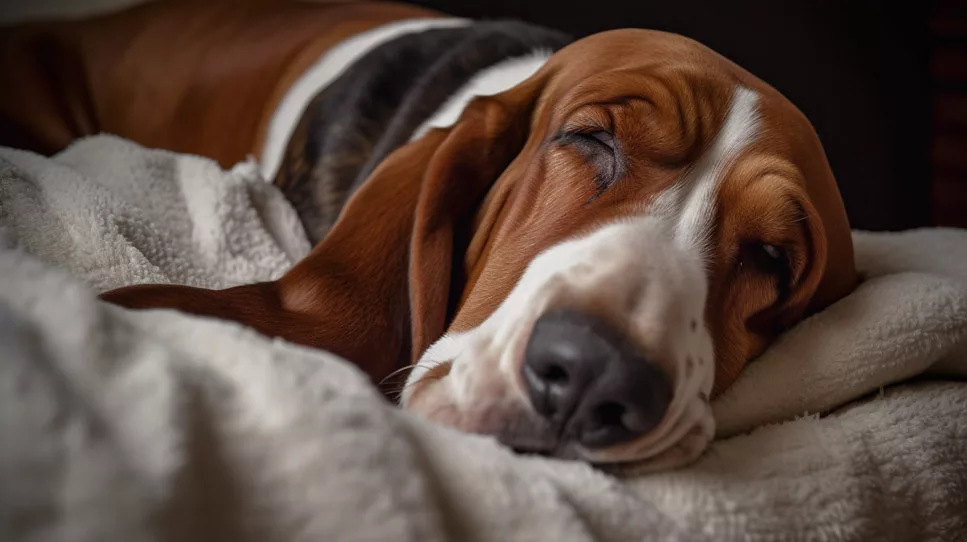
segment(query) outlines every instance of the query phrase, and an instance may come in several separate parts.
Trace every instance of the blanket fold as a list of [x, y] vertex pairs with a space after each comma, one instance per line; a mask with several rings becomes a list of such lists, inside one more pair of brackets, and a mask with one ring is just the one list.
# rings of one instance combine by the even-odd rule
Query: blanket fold
[[52, 159], [0, 148], [0, 539], [21, 540], [575, 540], [967, 540], [967, 290], [967, 231], [935, 229], [896, 233], [855, 233], [857, 263], [867, 279], [856, 292], [787, 332], [714, 405], [720, 438], [696, 464], [682, 470], [628, 479], [613, 478], [584, 464], [515, 455], [488, 437], [456, 433], [388, 405], [359, 370], [335, 356], [263, 337], [238, 325], [163, 310], [129, 311], [98, 302], [97, 292], [134, 282], [173, 282], [218, 288], [277, 277], [310, 249], [296, 215], [277, 191], [259, 178], [252, 163], [223, 172], [210, 160], [147, 149], [107, 135], [84, 140]]

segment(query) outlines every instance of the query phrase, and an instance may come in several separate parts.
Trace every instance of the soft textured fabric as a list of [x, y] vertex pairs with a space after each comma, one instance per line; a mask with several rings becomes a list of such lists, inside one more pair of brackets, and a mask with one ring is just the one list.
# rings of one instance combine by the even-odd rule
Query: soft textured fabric
[[580, 463], [516, 456], [489, 437], [459, 434], [387, 405], [360, 371], [332, 355], [267, 339], [237, 325], [166, 311], [129, 311], [98, 302], [95, 293], [124, 283], [170, 281], [216, 287], [276, 277], [309, 249], [292, 210], [272, 187], [259, 180], [251, 163], [223, 173], [209, 160], [144, 149], [112, 137], [85, 139], [54, 159], [0, 149], [0, 540], [574, 540], [967, 540], [967, 258], [967, 231], [925, 230], [893, 234], [856, 233], [857, 260], [867, 279], [855, 293], [788, 332], [714, 405], [721, 437], [695, 465], [676, 471], [620, 480]]
[[297, 217], [280, 192], [263, 181], [254, 162], [240, 164], [226, 173], [213, 161], [162, 151], [147, 151], [132, 143], [110, 136], [100, 136], [79, 142], [51, 160], [35, 154], [5, 149], [0, 167], [0, 213], [6, 226], [30, 253], [87, 281], [98, 292], [136, 283], [174, 283], [211, 288], [224, 288], [245, 283], [276, 279], [311, 249]]

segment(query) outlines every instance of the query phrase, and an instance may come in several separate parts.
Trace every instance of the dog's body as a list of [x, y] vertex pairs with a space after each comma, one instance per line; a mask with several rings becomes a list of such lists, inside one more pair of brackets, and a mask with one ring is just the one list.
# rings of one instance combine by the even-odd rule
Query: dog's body
[[2, 59], [13, 85], [4, 85], [1, 109], [3, 144], [51, 154], [81, 136], [102, 132], [120, 134], [144, 145], [211, 157], [228, 167], [260, 151], [272, 116], [288, 90], [322, 54], [352, 36], [394, 21], [410, 18], [440, 17], [432, 12], [400, 4], [360, 3], [321, 5], [286, 2], [174, 1], [150, 2], [136, 8], [87, 20], [43, 22], [3, 30]]
[[153, 146], [211, 156], [227, 166], [251, 154], [294, 204], [317, 248], [280, 280], [219, 291], [172, 286], [135, 286], [104, 294], [106, 300], [133, 308], [166, 307], [243, 322], [265, 334], [337, 352], [380, 379], [403, 367], [413, 367], [402, 395], [404, 406], [464, 430], [494, 434], [517, 448], [584, 458], [597, 463], [641, 463], [657, 469], [696, 458], [714, 434], [708, 397], [723, 390], [783, 329], [845, 295], [856, 283], [848, 225], [834, 179], [810, 124], [778, 92], [715, 53], [682, 37], [647, 31], [612, 31], [572, 43], [558, 32], [517, 23], [473, 23], [406, 6], [363, 2], [344, 4], [155, 4], [93, 21], [35, 26], [5, 33], [3, 53], [22, 76], [17, 84], [0, 90], [4, 142], [51, 153], [76, 137], [104, 130]]

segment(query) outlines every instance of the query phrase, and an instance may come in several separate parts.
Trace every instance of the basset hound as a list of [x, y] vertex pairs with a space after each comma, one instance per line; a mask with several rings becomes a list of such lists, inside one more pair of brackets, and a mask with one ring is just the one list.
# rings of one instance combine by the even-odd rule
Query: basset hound
[[377, 382], [396, 372], [406, 375], [399, 399], [405, 408], [461, 430], [493, 435], [516, 450], [644, 469], [670, 468], [695, 460], [714, 436], [710, 403], [785, 329], [848, 294], [857, 282], [847, 215], [819, 140], [807, 119], [778, 91], [708, 48], [682, 36], [640, 29], [612, 30], [574, 41], [555, 31], [516, 22], [462, 20], [399, 3], [168, 2], [78, 21], [40, 23], [3, 30], [0, 52], [15, 80], [0, 90], [3, 143], [52, 153], [81, 135], [109, 131], [150, 146], [209, 156], [228, 166], [252, 154], [294, 205], [316, 247], [279, 280], [216, 291], [176, 285], [135, 285], [102, 294], [106, 301], [131, 308], [167, 308], [239, 322], [266, 335], [331, 351], [357, 364]]

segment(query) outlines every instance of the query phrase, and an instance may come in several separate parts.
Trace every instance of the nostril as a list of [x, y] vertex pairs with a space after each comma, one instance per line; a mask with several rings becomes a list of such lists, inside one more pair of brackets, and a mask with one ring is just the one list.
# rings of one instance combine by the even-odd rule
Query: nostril
[[560, 412], [565, 411], [569, 412], [573, 408], [567, 398], [573, 392], [572, 388], [573, 378], [569, 371], [561, 364], [552, 362], [525, 364], [523, 373], [526, 385], [530, 395], [532, 404], [539, 413], [548, 418], [554, 417]]
[[623, 420], [626, 414], [627, 410], [623, 404], [608, 401], [601, 404], [596, 407], [593, 412], [594, 425], [598, 427], [624, 427]]
[[538, 376], [549, 386], [565, 386], [568, 384], [569, 378], [568, 372], [562, 367], [556, 364], [548, 364], [537, 371]]
[[607, 447], [629, 441], [646, 434], [658, 426], [665, 415], [673, 397], [670, 382], [659, 369], [651, 368], [643, 361], [637, 364], [624, 366], [624, 370], [613, 373], [607, 378], [598, 381], [585, 406], [581, 407], [574, 419], [574, 433], [582, 445], [591, 448]]
[[576, 429], [579, 442], [588, 447], [601, 447], [629, 440], [635, 436], [635, 431], [626, 424], [627, 419], [632, 412], [626, 405], [615, 401], [604, 401], [585, 411], [586, 413]]

